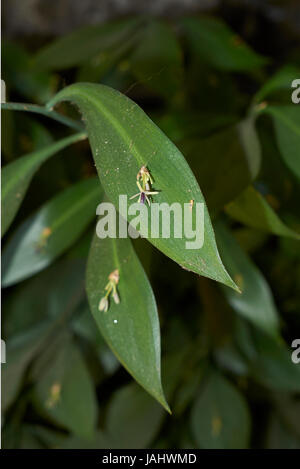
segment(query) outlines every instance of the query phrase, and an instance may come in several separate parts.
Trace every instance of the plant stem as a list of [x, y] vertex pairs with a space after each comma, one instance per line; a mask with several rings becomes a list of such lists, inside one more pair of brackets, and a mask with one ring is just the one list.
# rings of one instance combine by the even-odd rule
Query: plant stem
[[8, 110], [24, 111], [31, 112], [44, 115], [45, 116], [55, 120], [67, 126], [77, 130], [83, 130], [84, 128], [81, 123], [74, 120], [55, 111], [46, 108], [42, 106], [24, 103], [1, 103], [1, 109]]

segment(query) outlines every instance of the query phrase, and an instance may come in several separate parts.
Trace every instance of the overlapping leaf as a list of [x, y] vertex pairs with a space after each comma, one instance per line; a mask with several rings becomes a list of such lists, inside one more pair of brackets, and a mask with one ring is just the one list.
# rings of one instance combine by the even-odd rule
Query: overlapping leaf
[[224, 23], [216, 18], [204, 17], [202, 18], [185, 18], [182, 23], [191, 48], [199, 57], [220, 70], [235, 71], [248, 71], [260, 67], [266, 63], [266, 59], [253, 51], [248, 45]]
[[293, 238], [300, 239], [300, 235], [295, 232], [284, 224], [259, 192], [255, 190], [253, 186], [249, 186], [246, 190], [242, 192], [239, 196], [226, 206], [226, 212], [233, 218], [243, 223], [248, 226], [279, 235], [280, 236], [285, 236]]
[[187, 157], [189, 163], [200, 184], [209, 208], [216, 211], [232, 200], [252, 182], [257, 176], [260, 166], [260, 147], [252, 119], [247, 119], [237, 124], [215, 133], [206, 138], [195, 138], [183, 140], [180, 145]]
[[193, 435], [200, 448], [211, 449], [239, 449], [248, 447], [251, 423], [247, 404], [243, 397], [235, 387], [221, 375], [213, 371], [205, 384], [204, 389], [200, 389], [200, 393], [192, 409], [191, 418], [191, 427]]
[[118, 46], [122, 46], [122, 43], [128, 39], [141, 24], [141, 20], [132, 18], [115, 21], [111, 23], [105, 24], [85, 26], [57, 40], [39, 51], [36, 56], [34, 61], [36, 66], [42, 69], [63, 69], [73, 67], [81, 64], [93, 58], [98, 62], [105, 61], [111, 49]]
[[300, 179], [300, 107], [297, 105], [286, 105], [284, 106], [266, 106], [264, 112], [268, 113], [273, 118], [277, 141], [281, 155], [289, 169], [293, 172], [298, 179]]
[[43, 162], [61, 150], [69, 145], [87, 137], [85, 133], [79, 133], [65, 138], [46, 147], [20, 158], [4, 167], [2, 171], [2, 211], [1, 215], [2, 235], [6, 232], [13, 220], [21, 204], [32, 178]]
[[45, 268], [76, 240], [85, 229], [96, 213], [96, 208], [101, 199], [101, 189], [97, 178], [92, 178], [70, 187], [48, 202], [29, 218], [23, 222], [9, 241], [3, 252], [2, 286], [8, 286], [24, 279]]
[[[115, 239], [111, 238], [99, 239], [96, 235], [90, 250], [88, 263], [86, 285], [89, 302], [93, 316], [104, 338], [114, 353], [123, 365], [135, 379], [141, 385], [167, 409], [169, 409], [162, 391], [160, 365], [160, 333], [158, 315], [154, 296], [150, 285], [142, 267], [133, 249], [129, 239]], [[112, 298], [109, 299], [109, 308], [107, 312], [99, 311], [100, 300], [104, 296], [109, 274], [118, 268], [120, 278], [117, 287], [120, 303], [116, 304]]]
[[177, 91], [181, 82], [182, 76], [182, 55], [179, 43], [175, 34], [170, 27], [162, 22], [156, 21], [152, 21], [147, 27], [143, 33], [138, 45], [130, 58], [131, 69], [140, 82], [145, 86], [167, 98], [171, 98]]
[[[50, 107], [61, 101], [69, 100], [78, 105], [85, 119], [95, 162], [104, 189], [110, 200], [118, 207], [120, 194], [131, 196], [137, 192], [136, 183], [137, 174], [142, 165], [146, 165], [154, 178], [154, 188], [159, 192], [155, 197], [155, 202], [166, 202], [170, 206], [175, 202], [180, 204], [182, 208], [192, 200], [196, 203], [204, 203], [201, 191], [188, 165], [180, 152], [135, 103], [125, 96], [106, 86], [81, 83], [64, 89], [49, 103]], [[175, 238], [172, 233], [171, 238], [164, 238], [148, 237], [150, 241], [164, 253], [184, 267], [197, 273], [224, 283], [235, 288], [234, 284], [221, 263], [216, 246], [214, 235], [207, 209], [204, 204], [204, 246], [200, 249], [186, 249], [187, 238], [183, 232], [182, 238]], [[151, 226], [150, 210], [148, 212], [148, 226]], [[192, 210], [192, 216], [195, 221], [195, 214]], [[142, 232], [145, 237], [150, 233]]]
[[97, 402], [93, 384], [85, 363], [79, 351], [73, 342], [67, 339], [65, 343], [53, 357], [52, 353], [52, 361], [48, 367], [44, 369], [44, 373], [37, 383], [35, 390], [35, 397], [37, 404], [49, 418], [75, 433], [76, 435], [84, 437], [92, 437], [95, 428], [97, 415]]
[[224, 287], [224, 292], [233, 309], [257, 326], [273, 336], [278, 336], [279, 324], [279, 320], [278, 315], [270, 289], [266, 281], [260, 272], [250, 259], [244, 252], [228, 229], [218, 220], [215, 225], [218, 244], [222, 258], [228, 270], [240, 288], [241, 293], [237, 293]]

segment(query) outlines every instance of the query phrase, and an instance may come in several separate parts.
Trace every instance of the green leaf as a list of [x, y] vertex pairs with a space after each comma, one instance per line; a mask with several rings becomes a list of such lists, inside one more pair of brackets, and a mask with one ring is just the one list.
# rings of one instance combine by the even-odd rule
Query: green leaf
[[178, 89], [183, 77], [182, 72], [182, 54], [180, 46], [175, 34], [169, 26], [160, 21], [152, 21], [145, 29], [140, 39], [139, 43], [130, 59], [131, 70], [136, 77], [142, 84], [162, 96], [168, 98], [172, 98]]
[[283, 341], [279, 341], [257, 331], [255, 331], [254, 340], [257, 352], [256, 357], [251, 363], [251, 371], [252, 377], [262, 385], [275, 390], [281, 391], [300, 392], [300, 367], [292, 361], [291, 355], [293, 351], [293, 348], [288, 349]]
[[101, 199], [101, 189], [97, 178], [92, 178], [76, 184], [65, 190], [41, 207], [38, 211], [23, 222], [9, 241], [3, 252], [2, 286], [6, 287], [22, 280], [42, 270], [50, 264], [71, 245], [76, 241], [96, 214], [96, 208]]
[[2, 332], [7, 340], [25, 331], [30, 329], [45, 319], [58, 318], [66, 311], [73, 309], [77, 306], [77, 298], [84, 295], [84, 282], [85, 260], [81, 259], [73, 259], [63, 258], [38, 275], [31, 278], [17, 286], [6, 295], [2, 305], [3, 312]]
[[8, 94], [10, 91], [10, 87], [14, 87], [19, 94], [32, 100], [42, 103], [48, 101], [56, 90], [58, 81], [56, 77], [49, 74], [32, 64], [31, 58], [27, 52], [19, 45], [6, 41], [5, 42], [2, 48], [2, 63], [3, 77], [8, 87]]
[[81, 131], [83, 127], [81, 123], [60, 113], [45, 108], [45, 107], [37, 105], [25, 103], [8, 102], [6, 103], [1, 103], [1, 109], [5, 110], [9, 110], [27, 112], [39, 114], [55, 120], [73, 129]]
[[2, 215], [1, 219], [2, 229], [2, 236], [6, 232], [13, 220], [22, 202], [32, 178], [39, 168], [45, 161], [58, 152], [69, 145], [87, 137], [85, 133], [79, 133], [65, 138], [46, 147], [20, 158], [4, 167], [2, 171]]
[[141, 388], [133, 382], [117, 391], [113, 396], [108, 408], [106, 422], [106, 433], [110, 440], [114, 442], [114, 448], [131, 448], [135, 449], [144, 448], [149, 448], [159, 430], [165, 415], [161, 406], [156, 402]]
[[34, 60], [35, 66], [45, 70], [56, 69], [65, 69], [80, 65], [93, 57], [100, 62], [105, 60], [111, 49], [122, 45], [123, 41], [126, 41], [141, 24], [140, 20], [132, 18], [115, 21], [111, 23], [99, 25], [91, 25], [85, 26], [57, 40], [43, 48], [38, 52]]
[[228, 229], [219, 221], [215, 225], [216, 234], [221, 256], [228, 270], [240, 288], [243, 293], [236, 293], [226, 288], [222, 288], [227, 299], [234, 310], [249, 320], [256, 326], [264, 330], [269, 334], [278, 337], [279, 321], [278, 315], [270, 289], [266, 281], [260, 272], [250, 259], [244, 252]]
[[1, 365], [2, 377], [2, 383], [3, 383], [1, 399], [2, 405], [2, 410], [5, 412], [15, 399], [20, 389], [24, 374], [29, 364], [38, 351], [49, 333], [50, 327], [53, 323], [48, 320], [41, 322], [36, 326], [28, 330], [17, 335], [11, 340], [7, 342], [6, 351], [6, 363]]
[[250, 428], [251, 424], [249, 412], [247, 404], [243, 397], [233, 385], [220, 374], [212, 372], [195, 403], [192, 409], [191, 418], [191, 427], [193, 435], [200, 448], [211, 449], [240, 449], [247, 448], [249, 443]]
[[200, 18], [186, 18], [182, 21], [184, 30], [187, 36], [188, 41], [193, 52], [206, 62], [221, 70], [234, 71], [238, 71], [242, 72], [258, 68], [266, 64], [267, 60], [263, 57], [256, 53], [235, 33], [224, 23], [219, 19], [206, 17]]
[[[128, 238], [120, 239], [106, 238], [101, 240], [95, 235], [90, 251], [88, 263], [86, 285], [89, 303], [95, 320], [106, 342], [122, 364], [138, 383], [142, 386], [169, 411], [163, 392], [161, 382], [160, 359], [160, 333], [158, 315], [154, 296], [149, 282]], [[99, 303], [105, 292], [109, 274], [118, 268], [120, 277], [117, 288], [121, 303], [116, 304], [111, 297], [109, 307], [107, 312], [99, 311]]]
[[300, 239], [300, 235], [295, 232], [284, 224], [270, 206], [260, 193], [251, 186], [250, 186], [230, 203], [226, 207], [226, 211], [231, 217], [248, 226], [279, 235], [280, 236], [285, 236], [293, 238]]
[[60, 348], [56, 355], [49, 364], [40, 380], [36, 383], [35, 394], [36, 403], [48, 417], [81, 437], [90, 437], [93, 435], [96, 423], [97, 413], [97, 402], [93, 384], [85, 363], [80, 353], [75, 344], [68, 339], [64, 346]]
[[252, 119], [246, 119], [238, 124], [217, 132], [206, 138], [202, 139], [197, 138], [191, 139], [181, 142], [180, 147], [187, 156], [188, 162], [197, 178], [202, 189], [209, 208], [211, 210], [217, 211], [240, 194], [257, 176], [260, 166], [261, 157], [259, 144]]
[[299, 68], [295, 67], [291, 65], [285, 65], [272, 76], [259, 90], [255, 95], [255, 99], [258, 103], [276, 91], [284, 89], [288, 89], [291, 94], [292, 91], [291, 85], [294, 79], [299, 76]]
[[288, 105], [286, 106], [265, 106], [264, 112], [268, 113], [273, 119], [276, 135], [277, 142], [283, 159], [288, 167], [297, 178], [300, 179], [300, 107], [297, 105]]
[[178, 142], [193, 137], [204, 138], [224, 127], [231, 125], [237, 121], [237, 117], [234, 115], [209, 112], [190, 112], [188, 113], [184, 110], [173, 110], [166, 113], [155, 116], [155, 122], [168, 137], [173, 141]]
[[[155, 197], [155, 202], [166, 202], [170, 205], [175, 202], [180, 204], [182, 208], [184, 203], [188, 204], [192, 198], [195, 203], [204, 201], [201, 191], [188, 165], [180, 152], [135, 103], [120, 93], [103, 85], [87, 84], [76, 84], [68, 87], [61, 91], [48, 105], [50, 107], [61, 101], [69, 100], [78, 105], [85, 119], [90, 142], [99, 176], [104, 189], [111, 202], [118, 206], [120, 194], [131, 196], [137, 193], [136, 180], [137, 174], [142, 165], [146, 165], [151, 172], [155, 182], [155, 189], [160, 191]], [[200, 274], [224, 283], [235, 288], [234, 284], [223, 267], [219, 257], [208, 212], [204, 205], [204, 245], [201, 250], [186, 249], [186, 237], [174, 238], [172, 233], [171, 238], [148, 238], [152, 243], [165, 254], [186, 268]], [[148, 212], [148, 226], [151, 226], [150, 211]], [[141, 234], [147, 236], [148, 232]]]

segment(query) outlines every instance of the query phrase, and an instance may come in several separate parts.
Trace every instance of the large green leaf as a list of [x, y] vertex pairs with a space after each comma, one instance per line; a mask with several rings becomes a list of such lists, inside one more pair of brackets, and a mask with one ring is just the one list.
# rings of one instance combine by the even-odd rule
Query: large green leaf
[[76, 435], [84, 437], [91, 437], [94, 432], [97, 416], [97, 402], [93, 384], [85, 363], [79, 351], [74, 343], [67, 338], [64, 344], [52, 358], [51, 363], [44, 370], [44, 374], [37, 383], [35, 393], [36, 405], [41, 408], [43, 413], [56, 422], [75, 433]]
[[218, 220], [215, 225], [218, 244], [222, 258], [228, 270], [231, 274], [240, 288], [242, 293], [237, 293], [224, 287], [223, 289], [228, 301], [234, 310], [246, 318], [258, 327], [275, 336], [278, 335], [279, 323], [278, 315], [270, 289], [264, 277], [243, 250], [228, 229]]
[[243, 397], [234, 386], [221, 375], [214, 372], [212, 372], [200, 393], [192, 409], [191, 418], [191, 426], [193, 435], [200, 448], [211, 449], [236, 449], [247, 448], [249, 443], [250, 427], [251, 425], [249, 412], [247, 404]]
[[161, 406], [156, 402], [142, 389], [133, 382], [117, 391], [113, 396], [108, 409], [108, 413], [106, 419], [106, 433], [110, 440], [114, 442], [114, 448], [131, 448], [136, 449], [149, 447], [153, 441], [162, 423], [164, 416], [164, 412]]
[[215, 67], [222, 70], [237, 71], [248, 71], [260, 67], [266, 63], [266, 59], [256, 53], [235, 33], [224, 23], [219, 19], [207, 17], [201, 18], [185, 18], [182, 23], [191, 48], [199, 57]]
[[41, 207], [38, 211], [23, 222], [9, 241], [3, 252], [2, 286], [6, 287], [24, 279], [43, 269], [75, 242], [96, 214], [96, 208], [101, 198], [101, 189], [97, 178], [92, 178], [72, 186], [65, 190]]
[[266, 106], [264, 110], [267, 113], [272, 116], [274, 123], [277, 141], [282, 157], [290, 170], [300, 179], [300, 107], [297, 105], [288, 105], [284, 106]]
[[245, 190], [239, 196], [226, 206], [226, 212], [233, 218], [248, 226], [279, 235], [299, 239], [300, 237], [296, 232], [286, 226], [280, 219], [260, 193], [250, 186]]
[[[48, 107], [53, 107], [57, 102], [68, 100], [78, 105], [85, 121], [97, 169], [104, 189], [110, 200], [118, 207], [120, 194], [131, 196], [137, 192], [136, 182], [138, 170], [145, 164], [151, 172], [155, 182], [155, 187], [159, 192], [155, 197], [155, 202], [166, 202], [170, 206], [175, 202], [180, 204], [182, 208], [184, 203], [189, 204], [191, 199], [196, 203], [204, 201], [201, 191], [190, 169], [182, 155], [173, 144], [133, 101], [120, 93], [106, 86], [83, 83], [69, 86], [63, 90], [49, 103]], [[148, 237], [157, 248], [187, 269], [224, 283], [235, 288], [234, 284], [221, 263], [216, 246], [214, 235], [206, 205], [204, 207], [204, 246], [200, 249], [186, 249], [187, 237], [175, 238], [172, 232], [170, 238], [158, 238]], [[151, 218], [149, 209], [148, 214], [148, 226], [151, 227]], [[195, 222], [195, 209], [191, 214]], [[147, 237], [148, 231], [141, 234]]]
[[68, 35], [58, 39], [40, 50], [37, 54], [34, 61], [36, 67], [43, 69], [65, 69], [79, 65], [94, 57], [97, 62], [105, 61], [111, 49], [119, 46], [130, 37], [141, 23], [139, 19], [132, 18], [120, 20], [106, 24], [85, 26], [73, 32]]
[[67, 137], [44, 148], [29, 154], [5, 166], [2, 172], [2, 214], [1, 218], [2, 230], [2, 235], [6, 232], [13, 220], [21, 204], [32, 178], [43, 162], [61, 150], [69, 145], [87, 137], [85, 133], [78, 133], [78, 134]]
[[182, 56], [181, 49], [175, 34], [169, 26], [159, 21], [152, 21], [146, 28], [133, 54], [130, 58], [130, 63], [132, 71], [141, 83], [166, 98], [172, 98], [178, 89], [182, 78]]
[[[133, 249], [129, 239], [116, 239], [110, 238], [100, 239], [95, 235], [90, 251], [88, 263], [86, 285], [88, 297], [92, 313], [104, 338], [114, 353], [123, 365], [134, 378], [140, 384], [168, 410], [168, 406], [163, 393], [161, 382], [160, 359], [160, 333], [158, 315], [154, 296], [150, 285], [142, 267]], [[99, 311], [100, 298], [104, 296], [109, 274], [118, 268], [120, 278], [117, 287], [121, 303], [116, 304], [111, 297], [108, 312]]]

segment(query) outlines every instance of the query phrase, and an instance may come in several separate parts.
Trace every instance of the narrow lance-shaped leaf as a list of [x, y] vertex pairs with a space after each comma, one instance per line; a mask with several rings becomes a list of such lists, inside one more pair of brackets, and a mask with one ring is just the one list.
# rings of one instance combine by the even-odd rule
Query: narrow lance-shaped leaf
[[2, 171], [2, 216], [1, 220], [2, 228], [2, 235], [6, 232], [13, 220], [21, 204], [32, 178], [41, 165], [43, 163], [52, 156], [69, 145], [78, 141], [86, 138], [86, 133], [79, 133], [68, 137], [67, 137], [44, 148], [20, 158], [4, 167]]
[[245, 190], [239, 196], [226, 206], [226, 212], [233, 218], [243, 223], [248, 226], [272, 233], [276, 234], [280, 236], [285, 236], [293, 238], [300, 239], [300, 235], [299, 235], [291, 229], [286, 226], [280, 219], [260, 193], [250, 186]]
[[[129, 239], [116, 239], [110, 238], [100, 239], [95, 235], [90, 251], [88, 263], [86, 285], [88, 298], [92, 313], [104, 338], [114, 353], [123, 365], [138, 383], [142, 386], [168, 410], [169, 409], [164, 396], [161, 383], [160, 358], [160, 333], [158, 315], [154, 296], [150, 285], [142, 267], [134, 251]], [[99, 310], [100, 303], [106, 292], [105, 288], [108, 282], [109, 275], [117, 270], [119, 278], [116, 286], [119, 302], [116, 302], [112, 294], [108, 298], [107, 311]]]
[[101, 198], [101, 190], [98, 178], [93, 178], [79, 183], [65, 190], [44, 205], [28, 219], [23, 222], [9, 241], [3, 252], [2, 285], [6, 287], [24, 279], [40, 271], [49, 265], [63, 252], [76, 241], [95, 215], [97, 206]]
[[[235, 285], [225, 270], [218, 253], [212, 227], [207, 209], [200, 189], [189, 167], [181, 153], [174, 145], [135, 103], [120, 93], [108, 87], [101, 85], [81, 83], [65, 88], [49, 103], [50, 107], [61, 101], [68, 100], [78, 105], [85, 121], [97, 169], [104, 189], [110, 200], [118, 207], [119, 201], [119, 195], [133, 196], [137, 191], [136, 180], [139, 171], [144, 164], [151, 173], [154, 180], [154, 190], [160, 192], [154, 196], [155, 202], [166, 202], [169, 207], [174, 203], [180, 204], [181, 209], [192, 200], [196, 208], [196, 203], [204, 203], [204, 243], [201, 249], [186, 249], [186, 243], [188, 239], [184, 229], [181, 237], [176, 238], [171, 229], [170, 238], [149, 236], [148, 230], [141, 228], [141, 233], [161, 251], [187, 269], [224, 283], [235, 288]], [[148, 209], [148, 226], [151, 227], [151, 213]], [[195, 224], [195, 209], [190, 213]], [[122, 213], [129, 220], [127, 213]]]
[[260, 272], [250, 259], [244, 252], [232, 235], [222, 222], [218, 220], [215, 224], [215, 228], [220, 252], [225, 265], [232, 276], [240, 288], [241, 294], [232, 291], [224, 287], [223, 290], [230, 304], [235, 311], [245, 317], [256, 326], [262, 329], [270, 335], [278, 336], [279, 326], [279, 322], [278, 315], [269, 286]]
[[267, 113], [273, 118], [278, 146], [283, 159], [288, 167], [295, 175], [300, 180], [300, 109], [299, 105], [279, 106], [267, 106], [262, 110]]

